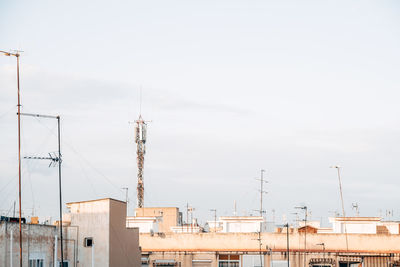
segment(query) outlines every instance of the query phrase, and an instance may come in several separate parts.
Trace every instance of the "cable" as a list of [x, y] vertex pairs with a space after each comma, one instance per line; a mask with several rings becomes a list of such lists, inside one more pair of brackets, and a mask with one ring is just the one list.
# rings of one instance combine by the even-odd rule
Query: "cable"
[[8, 110], [1, 114], [0, 115], [0, 119], [1, 119], [13, 110], [14, 110], [15, 107], [12, 107], [12, 108]]

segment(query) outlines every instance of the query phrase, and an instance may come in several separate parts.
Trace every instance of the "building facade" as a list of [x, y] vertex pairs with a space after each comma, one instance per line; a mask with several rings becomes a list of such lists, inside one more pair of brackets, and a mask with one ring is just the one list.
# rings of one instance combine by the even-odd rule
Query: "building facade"
[[169, 266], [202, 267], [223, 267], [227, 266], [238, 267], [253, 267], [257, 266], [278, 267], [288, 266], [288, 259], [291, 267], [348, 267], [387, 267], [400, 266], [400, 235], [379, 234], [347, 234], [348, 249], [346, 243], [346, 234], [327, 234], [290, 232], [286, 233], [191, 233], [156, 235], [140, 234], [140, 244], [142, 248], [142, 266]]

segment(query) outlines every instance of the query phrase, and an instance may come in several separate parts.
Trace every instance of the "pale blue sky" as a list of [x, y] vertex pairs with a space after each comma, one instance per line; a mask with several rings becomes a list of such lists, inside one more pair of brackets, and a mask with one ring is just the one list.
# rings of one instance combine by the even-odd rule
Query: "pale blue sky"
[[[143, 116], [151, 121], [145, 163], [145, 205], [184, 206], [188, 200], [203, 220], [211, 218], [210, 209], [217, 208], [219, 216], [232, 214], [233, 201], [237, 199], [239, 212], [253, 213], [258, 207], [257, 183], [254, 179], [262, 168], [267, 169], [268, 182], [265, 203], [269, 219], [274, 208], [279, 219], [282, 214], [291, 214], [295, 205], [306, 202], [316, 219], [340, 208], [336, 174], [329, 166], [335, 164], [343, 165], [343, 184], [347, 213], [352, 215], [351, 202], [358, 202], [362, 215], [379, 215], [379, 209], [395, 209], [396, 220], [400, 218], [400, 210], [394, 205], [400, 201], [399, 134], [400, 7], [399, 1], [237, 1], [3, 1], [0, 5], [0, 50], [18, 48], [25, 51], [21, 58], [22, 92], [24, 111], [62, 115], [63, 121], [65, 202], [109, 196], [123, 198], [124, 194], [118, 187], [130, 186], [130, 199], [135, 203], [136, 165], [131, 125], [126, 122], [136, 119], [139, 111], [139, 87], [143, 88]], [[1, 131], [0, 180], [1, 210], [8, 210], [16, 196], [16, 183], [7, 183], [16, 173], [16, 159], [15, 88], [14, 59], [0, 56], [0, 125]], [[46, 163], [25, 161], [24, 208], [31, 208], [33, 200], [41, 215], [56, 214], [57, 206], [50, 201], [56, 198], [56, 169], [47, 169]], [[44, 154], [55, 149], [53, 137], [48, 129], [55, 130], [53, 122], [24, 119], [24, 154]]]

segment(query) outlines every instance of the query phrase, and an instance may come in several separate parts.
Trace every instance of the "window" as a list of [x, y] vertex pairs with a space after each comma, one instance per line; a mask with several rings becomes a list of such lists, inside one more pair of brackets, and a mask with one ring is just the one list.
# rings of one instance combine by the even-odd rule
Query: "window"
[[261, 255], [242, 255], [242, 267], [256, 267], [265, 266], [262, 264], [264, 261], [264, 256], [263, 254]]
[[240, 267], [240, 256], [238, 255], [219, 255], [219, 259], [218, 264], [219, 267]]
[[[287, 267], [288, 265], [287, 260], [271, 260], [271, 266], [276, 267]], [[290, 261], [290, 265], [291, 267], [291, 263]]]
[[211, 267], [212, 262], [211, 258], [210, 260], [206, 259], [202, 259], [204, 260], [192, 260], [192, 267]]
[[357, 267], [362, 266], [362, 263], [358, 262], [340, 262], [339, 265], [339, 267]]
[[44, 265], [44, 260], [42, 259], [30, 259], [29, 262], [29, 267], [43, 267]]
[[148, 267], [149, 265], [149, 263], [150, 261], [148, 256], [142, 256], [141, 259], [141, 267]]
[[85, 238], [84, 239], [84, 247], [92, 247], [93, 243], [93, 238], [91, 237], [87, 237]]
[[61, 265], [61, 262], [58, 262], [58, 266], [61, 267], [69, 267], [69, 262], [64, 260], [63, 263], [63, 265]]

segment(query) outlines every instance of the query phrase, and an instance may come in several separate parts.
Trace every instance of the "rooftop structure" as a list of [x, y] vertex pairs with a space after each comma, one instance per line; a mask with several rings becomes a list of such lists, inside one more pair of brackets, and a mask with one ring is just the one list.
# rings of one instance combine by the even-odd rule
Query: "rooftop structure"
[[[140, 217], [158, 217], [162, 218], [158, 221], [158, 231], [166, 233], [172, 232], [172, 227], [174, 227], [182, 225], [182, 215], [179, 211], [179, 208], [175, 207], [146, 207], [144, 208], [138, 208], [135, 210], [135, 214], [138, 220], [140, 220], [139, 216]], [[130, 217], [130, 220], [133, 220], [133, 217]]]
[[65, 220], [70, 222], [70, 228], [75, 227], [79, 228], [77, 235], [78, 244], [77, 249], [78, 256], [80, 254], [79, 263], [83, 266], [91, 266], [92, 258], [92, 254], [94, 257], [94, 265], [107, 267], [110, 266], [133, 266], [140, 261], [140, 255], [138, 235], [138, 228], [126, 229], [126, 203], [115, 199], [107, 198], [103, 199], [66, 203], [70, 213], [65, 214]]

